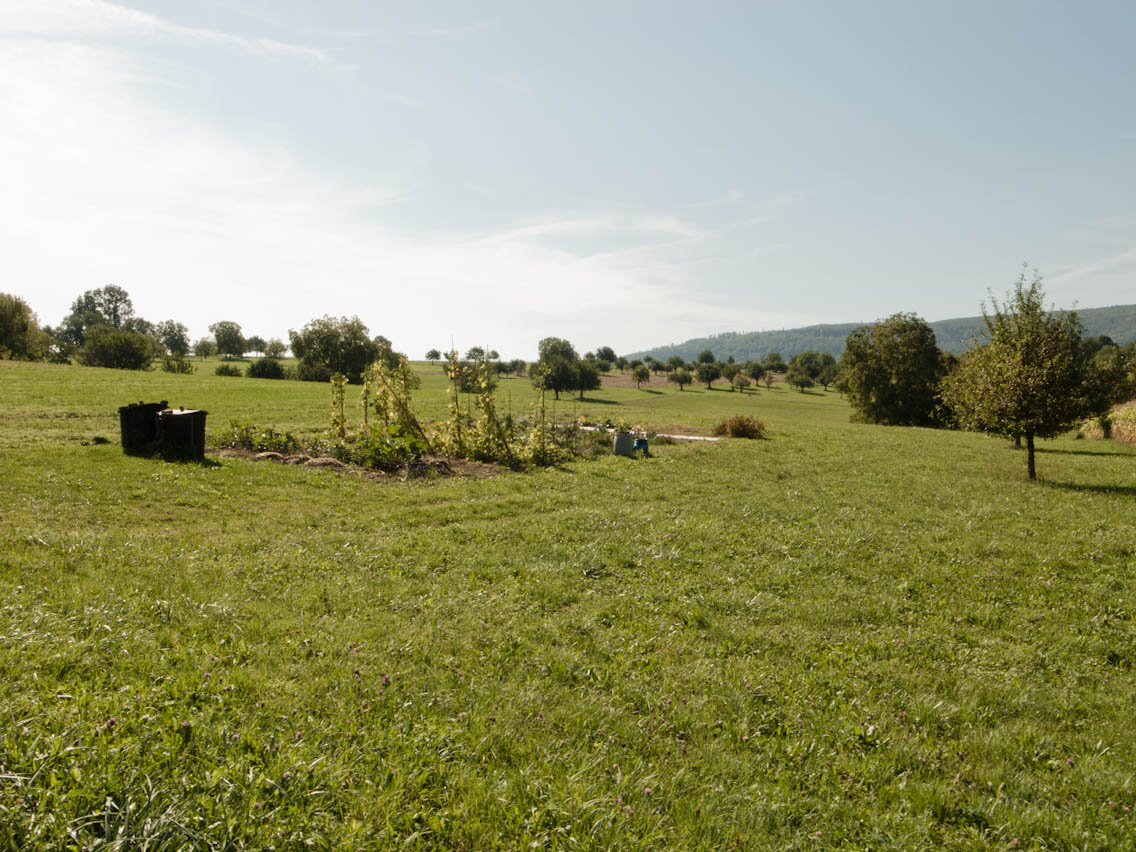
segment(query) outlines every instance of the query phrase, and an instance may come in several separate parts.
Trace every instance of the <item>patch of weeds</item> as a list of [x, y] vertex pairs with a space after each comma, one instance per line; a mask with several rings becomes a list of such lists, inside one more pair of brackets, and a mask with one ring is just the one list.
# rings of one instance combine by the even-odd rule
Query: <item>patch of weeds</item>
[[269, 451], [286, 453], [295, 451], [300, 444], [290, 432], [279, 432], [272, 428], [260, 427], [251, 423], [243, 423], [234, 419], [222, 433], [213, 435], [210, 442], [213, 446], [262, 452]]
[[715, 436], [724, 436], [733, 438], [760, 439], [766, 438], [766, 427], [762, 421], [753, 417], [742, 415], [735, 415], [719, 423], [712, 431]]

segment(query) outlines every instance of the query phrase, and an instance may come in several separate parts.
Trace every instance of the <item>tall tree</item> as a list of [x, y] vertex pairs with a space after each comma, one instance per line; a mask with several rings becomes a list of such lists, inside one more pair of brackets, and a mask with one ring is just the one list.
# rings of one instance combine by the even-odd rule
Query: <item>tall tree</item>
[[218, 354], [225, 356], [241, 356], [245, 350], [245, 343], [240, 325], [232, 321], [220, 321], [209, 326], [209, 331], [213, 334], [216, 344]]
[[187, 328], [183, 324], [170, 319], [158, 323], [155, 328], [155, 335], [159, 341], [171, 355], [180, 356], [187, 354], [190, 348], [190, 343]]
[[342, 373], [352, 383], [359, 383], [364, 369], [381, 357], [389, 364], [391, 359], [396, 360], [389, 341], [381, 335], [371, 339], [366, 325], [356, 316], [339, 318], [325, 316], [308, 322], [300, 332], [289, 330], [291, 352], [300, 362], [298, 373], [301, 379], [327, 381], [333, 373]]
[[0, 292], [0, 358], [14, 360], [42, 360], [47, 353], [50, 337], [39, 327], [36, 315], [21, 297]]
[[1075, 312], [1056, 313], [1044, 308], [1041, 276], [1035, 270], [1030, 280], [1023, 271], [1003, 305], [991, 297], [990, 309], [983, 305], [988, 342], [969, 351], [944, 383], [943, 396], [962, 426], [998, 435], [1025, 438], [1028, 479], [1036, 480], [1035, 439], [1055, 437], [1089, 416], [1104, 414], [1110, 405], [1109, 394], [1102, 390], [1108, 383], [1094, 365], [1091, 353], [1081, 345], [1081, 323]]

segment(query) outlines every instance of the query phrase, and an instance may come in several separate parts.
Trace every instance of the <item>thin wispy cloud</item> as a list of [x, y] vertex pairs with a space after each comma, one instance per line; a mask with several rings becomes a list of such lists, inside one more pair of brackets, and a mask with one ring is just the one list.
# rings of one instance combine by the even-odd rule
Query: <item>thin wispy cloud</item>
[[134, 9], [101, 0], [7, 0], [0, 8], [0, 34], [8, 36], [34, 36], [44, 38], [83, 39], [125, 39], [170, 40], [209, 44], [246, 52], [273, 54], [323, 63], [331, 60], [323, 49], [288, 43], [262, 37], [250, 37], [211, 29], [186, 26]]

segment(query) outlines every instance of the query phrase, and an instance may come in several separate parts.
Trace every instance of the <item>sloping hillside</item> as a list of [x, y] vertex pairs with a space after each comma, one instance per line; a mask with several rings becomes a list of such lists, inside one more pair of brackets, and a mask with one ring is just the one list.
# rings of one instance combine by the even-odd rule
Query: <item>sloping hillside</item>
[[[692, 361], [702, 350], [709, 349], [719, 358], [724, 360], [732, 355], [736, 360], [759, 359], [772, 352], [778, 352], [786, 359], [799, 352], [810, 350], [830, 353], [838, 359], [843, 352], [846, 337], [855, 329], [870, 322], [813, 325], [800, 328], [751, 332], [728, 332], [633, 353], [627, 357], [639, 359], [649, 354], [662, 360], [675, 354]], [[1085, 329], [1085, 336], [1092, 337], [1106, 335], [1122, 346], [1136, 340], [1136, 304], [1077, 310]], [[982, 340], [985, 330], [984, 318], [977, 316], [942, 320], [930, 323], [940, 348], [960, 354], [970, 347], [975, 336]]]

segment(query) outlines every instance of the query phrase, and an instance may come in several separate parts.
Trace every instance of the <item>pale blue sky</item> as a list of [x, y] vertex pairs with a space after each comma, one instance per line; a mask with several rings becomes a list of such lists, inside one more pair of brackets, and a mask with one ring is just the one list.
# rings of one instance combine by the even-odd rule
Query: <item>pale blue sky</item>
[[1001, 295], [1027, 260], [1046, 275], [1052, 302], [1089, 307], [1136, 302], [1136, 3], [434, 3], [4, 0], [0, 11], [0, 195], [0, 289], [25, 296], [45, 322], [56, 323], [79, 292], [113, 282], [125, 287], [147, 319], [180, 318], [197, 336], [217, 319], [236, 319], [248, 332], [277, 337], [322, 313], [355, 314], [415, 357], [432, 346], [488, 344], [504, 354], [531, 357], [541, 336], [566, 336], [583, 350], [606, 344], [627, 351], [717, 332], [872, 319], [911, 310], [931, 320], [976, 313], [989, 288]]

